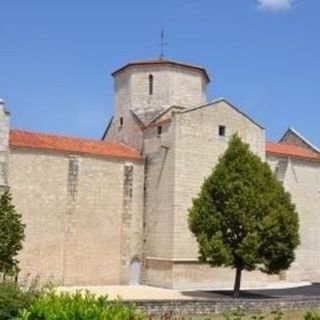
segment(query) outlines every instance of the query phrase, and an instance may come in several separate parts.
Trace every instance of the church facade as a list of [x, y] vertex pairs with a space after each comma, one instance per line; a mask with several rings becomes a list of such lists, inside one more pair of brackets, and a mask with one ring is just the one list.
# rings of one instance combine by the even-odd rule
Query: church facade
[[257, 272], [243, 273], [243, 285], [252, 287], [263, 286], [268, 282], [289, 281], [319, 281], [320, 237], [318, 230], [320, 223], [320, 150], [294, 129], [289, 128], [277, 143], [265, 141], [265, 128], [226, 99], [207, 100], [207, 87], [210, 81], [209, 75], [203, 67], [165, 59], [156, 59], [132, 62], [113, 72], [115, 88], [114, 115], [110, 121], [101, 140], [90, 140], [11, 129], [10, 116], [3, 101], [0, 102], [0, 162], [1, 166], [0, 179], [1, 186], [10, 188], [17, 210], [21, 212], [26, 226], [26, 238], [23, 249], [19, 257], [21, 271], [18, 278], [23, 282], [38, 277], [44, 282], [51, 280], [60, 285], [87, 285], [146, 284], [171, 288], [224, 288], [233, 286], [234, 271], [224, 268], [212, 268], [199, 262], [197, 244], [188, 228], [187, 217], [192, 198], [198, 193], [204, 178], [208, 176], [227, 146], [229, 137], [236, 132], [250, 146], [251, 150], [269, 163], [276, 176], [290, 193], [299, 213], [301, 242], [296, 254], [296, 260], [288, 271], [272, 276]]

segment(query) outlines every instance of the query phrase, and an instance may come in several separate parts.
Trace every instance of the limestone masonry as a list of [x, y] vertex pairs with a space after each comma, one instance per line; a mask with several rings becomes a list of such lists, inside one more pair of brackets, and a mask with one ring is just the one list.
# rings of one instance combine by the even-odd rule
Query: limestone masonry
[[227, 146], [229, 137], [236, 132], [250, 145], [252, 151], [268, 162], [277, 177], [291, 194], [300, 216], [301, 244], [296, 253], [296, 260], [290, 269], [277, 276], [269, 276], [258, 272], [244, 273], [243, 286], [258, 287], [274, 281], [320, 281], [320, 214], [320, 150], [292, 128], [288, 129], [278, 143], [266, 142], [264, 127], [249, 117], [230, 102], [222, 98], [208, 102], [206, 91], [210, 79], [204, 67], [163, 59], [134, 61], [114, 72], [115, 94], [114, 115], [109, 123], [101, 141], [75, 138], [10, 129], [10, 115], [6, 109], [4, 101], [0, 100], [0, 186], [11, 190], [14, 202], [26, 225], [26, 239], [20, 257], [20, 281], [30, 281], [37, 276], [43, 282], [52, 281], [61, 285], [86, 285], [147, 284], [171, 288], [232, 287], [235, 271], [224, 268], [211, 268], [198, 262], [197, 244], [187, 225], [187, 216], [192, 197], [197, 194], [204, 179], [210, 172]]

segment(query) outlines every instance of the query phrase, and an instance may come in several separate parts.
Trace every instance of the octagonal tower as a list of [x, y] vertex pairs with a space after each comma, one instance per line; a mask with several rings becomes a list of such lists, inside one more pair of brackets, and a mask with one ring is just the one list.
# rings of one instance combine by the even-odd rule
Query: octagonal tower
[[141, 139], [137, 125], [137, 121], [143, 126], [147, 125], [158, 116], [169, 108], [175, 106], [181, 108], [187, 108], [203, 104], [207, 102], [207, 85], [210, 80], [206, 71], [203, 67], [165, 59], [155, 59], [131, 62], [113, 72], [115, 101], [114, 106], [114, 116], [105, 133], [104, 139], [116, 142], [121, 142], [136, 148], [140, 150]]
[[205, 69], [201, 67], [165, 59], [159, 59], [155, 60], [144, 60], [129, 63], [117, 70], [112, 74], [114, 78], [115, 88], [115, 116], [125, 116], [126, 111], [130, 109], [136, 113], [143, 122], [147, 122], [151, 120], [160, 113], [170, 106], [175, 106], [190, 107], [207, 102], [206, 88], [209, 81], [209, 77]]

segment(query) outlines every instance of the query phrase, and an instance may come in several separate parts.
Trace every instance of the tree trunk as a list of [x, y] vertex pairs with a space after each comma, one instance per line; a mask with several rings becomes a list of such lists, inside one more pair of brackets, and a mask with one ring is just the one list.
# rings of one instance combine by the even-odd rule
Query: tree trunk
[[239, 298], [240, 292], [241, 276], [242, 269], [238, 267], [236, 269], [236, 274], [234, 286], [233, 297], [235, 298]]

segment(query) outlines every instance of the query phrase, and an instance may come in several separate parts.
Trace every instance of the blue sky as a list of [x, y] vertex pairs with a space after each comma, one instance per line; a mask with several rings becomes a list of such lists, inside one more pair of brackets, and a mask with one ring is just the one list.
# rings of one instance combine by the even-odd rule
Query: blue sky
[[314, 0], [143, 0], [127, 1], [85, 0], [52, 1], [34, 0], [0, 1], [0, 97], [6, 100], [12, 115], [12, 127], [80, 136], [100, 138], [112, 113], [113, 103], [113, 84], [110, 72], [130, 60], [155, 57], [159, 54], [160, 29], [164, 26], [169, 44], [166, 48], [167, 57], [205, 66], [213, 80], [209, 89], [209, 98], [226, 97], [266, 127], [268, 139], [276, 140], [290, 124], [319, 146], [320, 138], [319, 124], [320, 116], [320, 0]]

